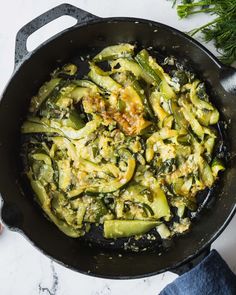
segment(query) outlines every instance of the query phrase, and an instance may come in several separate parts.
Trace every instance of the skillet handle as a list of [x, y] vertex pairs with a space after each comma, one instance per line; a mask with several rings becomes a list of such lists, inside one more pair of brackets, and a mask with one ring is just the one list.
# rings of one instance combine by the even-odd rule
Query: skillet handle
[[72, 17], [77, 20], [76, 26], [78, 24], [86, 23], [92, 20], [98, 19], [100, 18], [92, 14], [74, 6], [69, 4], [61, 4], [51, 9], [37, 17], [28, 23], [19, 30], [16, 36], [15, 47], [15, 67], [23, 60], [25, 56], [29, 53], [26, 47], [26, 43], [29, 36], [36, 31], [47, 24], [56, 19], [62, 16], [67, 15]]
[[6, 202], [2, 200], [2, 208], [0, 208], [1, 218], [2, 223], [8, 227], [9, 229], [17, 231], [21, 231], [20, 230], [24, 221], [24, 217], [21, 210], [17, 204], [10, 202]]
[[193, 268], [202, 261], [205, 257], [209, 255], [210, 251], [211, 245], [209, 245], [199, 254], [195, 257], [189, 261], [181, 265], [176, 268], [170, 271], [176, 274], [181, 275], [187, 272]]
[[224, 66], [224, 64], [221, 68], [220, 75], [220, 82], [225, 91], [229, 93], [229, 94], [236, 95], [236, 68], [234, 68], [230, 66]]

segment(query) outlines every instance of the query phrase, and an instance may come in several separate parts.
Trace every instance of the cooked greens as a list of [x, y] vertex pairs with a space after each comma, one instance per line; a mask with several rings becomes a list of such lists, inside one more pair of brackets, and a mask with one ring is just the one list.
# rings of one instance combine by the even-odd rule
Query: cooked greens
[[[40, 205], [49, 218], [68, 236], [79, 237], [89, 231], [91, 224], [104, 224], [104, 238], [115, 238], [135, 236], [141, 236], [151, 230], [157, 231], [161, 238], [165, 239], [189, 229], [190, 221], [185, 212], [197, 210], [196, 196], [199, 191], [212, 186], [224, 166], [221, 160], [212, 156], [217, 134], [214, 125], [219, 121], [219, 113], [210, 100], [203, 83], [181, 68], [167, 74], [145, 48], [136, 53], [136, 48], [130, 44], [120, 44], [105, 48], [89, 62], [90, 70], [84, 79], [77, 79], [78, 68], [72, 64], [66, 65], [52, 74], [51, 80], [45, 83], [31, 100], [28, 115], [21, 128], [23, 136], [23, 153], [26, 160], [25, 171]], [[106, 62], [106, 69], [102, 67]]]

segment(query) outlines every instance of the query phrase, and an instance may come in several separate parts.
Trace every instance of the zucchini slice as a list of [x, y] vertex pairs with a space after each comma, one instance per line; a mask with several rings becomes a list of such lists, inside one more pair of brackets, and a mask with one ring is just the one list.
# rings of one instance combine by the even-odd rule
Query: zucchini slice
[[106, 193], [113, 192], [119, 189], [128, 183], [132, 178], [135, 170], [136, 162], [132, 154], [126, 149], [121, 149], [119, 150], [118, 151], [118, 155], [119, 155], [121, 159], [125, 161], [127, 165], [126, 171], [122, 173], [120, 173], [119, 177], [109, 182], [105, 181], [95, 181], [87, 188], [86, 188], [85, 192], [96, 193]]
[[222, 160], [216, 157], [212, 162], [211, 167], [212, 173], [214, 177], [217, 177], [219, 172], [220, 171], [224, 171], [225, 169], [225, 167]]
[[78, 238], [84, 234], [84, 231], [81, 230], [77, 228], [74, 228], [66, 223], [66, 222], [58, 218], [52, 213], [50, 200], [43, 185], [38, 181], [36, 181], [31, 178], [31, 186], [36, 196], [44, 211], [55, 225], [64, 233], [69, 236], [74, 238]]
[[110, 46], [105, 48], [94, 57], [93, 60], [95, 62], [99, 62], [107, 60], [116, 59], [123, 57], [128, 57], [133, 55], [134, 51], [134, 46], [130, 44], [126, 43], [127, 44], [123, 43], [122, 44]]
[[106, 220], [104, 223], [104, 237], [108, 239], [114, 239], [124, 237], [130, 237], [136, 235], [142, 235], [149, 231], [160, 223], [156, 221], [131, 220]]
[[105, 90], [109, 92], [117, 92], [122, 88], [120, 84], [119, 84], [113, 79], [109, 76], [97, 66], [96, 65], [91, 63], [90, 66], [90, 71], [88, 74], [88, 76], [92, 81]]
[[31, 99], [30, 108], [30, 112], [36, 113], [42, 104], [48, 97], [57, 86], [61, 80], [60, 78], [54, 78], [44, 84], [39, 90], [38, 94]]

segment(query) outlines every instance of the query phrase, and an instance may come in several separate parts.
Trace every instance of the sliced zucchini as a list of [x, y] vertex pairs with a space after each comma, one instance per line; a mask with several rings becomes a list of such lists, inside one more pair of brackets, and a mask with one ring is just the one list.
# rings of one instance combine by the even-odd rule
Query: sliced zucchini
[[[137, 62], [132, 59], [122, 58], [116, 60], [111, 62], [110, 64], [113, 70], [111, 71], [116, 72], [122, 72], [120, 73], [130, 72], [138, 79], [142, 79], [146, 82], [150, 84], [152, 84], [153, 80], [140, 66]], [[120, 67], [117, 69], [116, 67], [119, 63]]]
[[52, 164], [51, 158], [47, 155], [43, 153], [36, 153], [32, 155], [32, 158], [35, 160], [39, 161], [43, 161], [46, 165], [51, 166]]
[[117, 92], [122, 88], [120, 84], [119, 84], [109, 76], [97, 66], [93, 64], [90, 64], [90, 72], [88, 73], [88, 77], [96, 84], [104, 89], [109, 92]]
[[150, 101], [150, 103], [155, 114], [157, 116], [161, 123], [161, 125], [164, 120], [166, 120], [164, 119], [170, 115], [161, 107], [160, 102], [160, 98], [162, 94], [161, 93], [157, 91], [153, 91], [149, 99]]
[[219, 121], [219, 114], [218, 110], [214, 109], [215, 110], [211, 111], [204, 109], [200, 109], [196, 111], [197, 117], [197, 118], [200, 123], [205, 126], [207, 126], [215, 124]]
[[201, 158], [199, 162], [200, 176], [202, 181], [206, 187], [211, 187], [213, 185], [214, 181], [215, 180], [211, 169], [207, 162], [202, 158]]
[[158, 218], [164, 217], [167, 222], [170, 218], [171, 217], [170, 208], [167, 201], [166, 197], [162, 189], [160, 188], [156, 188], [152, 190], [153, 194], [153, 200], [151, 208], [152, 206], [153, 211], [155, 214], [155, 218], [160, 219]]
[[191, 84], [190, 93], [190, 99], [194, 106], [201, 109], [204, 109], [212, 111], [214, 110], [214, 108], [210, 103], [203, 100], [198, 97], [197, 92], [197, 86], [199, 85], [200, 81], [196, 80]]
[[[104, 203], [101, 199], [97, 199], [96, 197], [96, 200], [92, 201], [87, 208], [86, 213], [84, 217], [84, 221], [86, 222], [95, 223], [100, 222], [100, 219], [105, 217], [104, 216], [108, 213], [108, 209], [106, 207]], [[84, 199], [86, 198], [85, 196]]]
[[177, 103], [172, 100], [170, 100], [170, 107], [173, 114], [174, 118], [176, 122], [180, 129], [181, 128], [188, 130], [189, 124], [187, 120], [185, 118], [180, 108], [177, 104]]
[[[131, 184], [125, 191], [121, 196], [119, 204], [122, 202], [129, 201], [134, 204], [137, 202], [143, 206], [148, 206], [148, 210], [152, 212], [150, 217], [148, 213], [148, 217], [152, 219], [159, 219], [163, 217], [167, 220], [169, 220], [170, 216], [170, 209], [166, 198], [164, 193], [161, 188], [160, 189], [157, 185], [155, 188], [149, 190], [145, 187], [141, 185], [137, 184]], [[120, 211], [119, 217], [122, 217], [122, 213]], [[121, 207], [118, 206], [119, 211]], [[147, 192], [146, 194], [144, 193]]]
[[202, 140], [204, 136], [204, 130], [203, 128], [195, 117], [190, 108], [189, 105], [185, 104], [182, 110], [182, 112], [185, 118], [189, 123], [191, 127], [193, 132]]
[[31, 186], [39, 201], [44, 211], [57, 227], [68, 236], [75, 238], [79, 237], [84, 234], [84, 231], [79, 230], [81, 229], [74, 228], [67, 224], [66, 222], [59, 219], [54, 215], [50, 209], [51, 204], [50, 203], [50, 199], [47, 194], [45, 189], [42, 184], [38, 181], [31, 179]]
[[96, 118], [90, 121], [82, 128], [78, 130], [73, 128], [64, 126], [60, 126], [56, 121], [52, 120], [51, 119], [50, 124], [53, 128], [53, 130], [58, 130], [57, 133], [62, 134], [68, 138], [73, 139], [77, 139], [75, 140], [81, 139], [87, 136], [93, 132], [99, 127], [101, 123], [101, 119], [100, 117], [96, 117]]
[[104, 237], [108, 239], [114, 239], [124, 237], [130, 237], [136, 235], [142, 235], [149, 231], [158, 225], [158, 221], [153, 221], [133, 220], [106, 220], [104, 223]]
[[43, 85], [39, 90], [38, 94], [31, 99], [30, 108], [30, 112], [34, 112], [33, 113], [37, 112], [40, 107], [42, 104], [48, 97], [56, 87], [59, 83], [62, 80], [59, 78], [54, 78], [44, 84]]
[[136, 55], [135, 59], [142, 69], [152, 82], [153, 85], [157, 86], [161, 83], [161, 79], [160, 74], [159, 76], [155, 70], [154, 70], [150, 64], [150, 60], [149, 57], [150, 57], [148, 53], [145, 49], [143, 49]]
[[167, 226], [163, 223], [157, 226], [157, 231], [162, 239], [166, 239], [170, 237], [171, 235], [171, 233]]
[[45, 125], [32, 122], [28, 121], [26, 121], [22, 124], [21, 128], [21, 132], [24, 134], [29, 133], [53, 133], [63, 135], [63, 133], [59, 130], [55, 128], [50, 127]]
[[85, 125], [85, 123], [78, 112], [75, 110], [71, 110], [69, 113], [68, 119], [65, 119], [63, 123], [65, 123], [62, 125], [73, 128], [74, 129], [80, 129], [84, 127]]
[[126, 43], [127, 44], [123, 43], [122, 44], [110, 46], [105, 48], [94, 57], [93, 60], [95, 62], [100, 62], [102, 61], [115, 59], [123, 57], [128, 57], [133, 55], [134, 51], [134, 46], [130, 44]]
[[190, 146], [191, 144], [191, 136], [188, 134], [182, 134], [178, 136], [177, 139], [178, 143], [185, 146]]
[[211, 167], [212, 173], [214, 177], [217, 177], [219, 172], [220, 171], [224, 171], [225, 169], [225, 167], [222, 160], [216, 157], [212, 162]]
[[66, 159], [62, 160], [57, 161], [57, 165], [59, 170], [59, 187], [62, 191], [66, 191], [69, 186], [70, 186], [71, 182], [71, 176], [72, 178], [71, 171], [70, 160]]
[[[81, 87], [75, 87], [71, 92], [69, 95], [69, 98], [72, 98], [74, 103], [78, 103], [84, 96], [88, 96], [90, 94], [90, 90], [89, 88]], [[60, 99], [57, 103], [57, 105], [61, 106], [61, 101], [63, 102], [63, 98], [62, 98], [60, 102]]]
[[136, 162], [134, 158], [130, 152], [126, 149], [119, 149], [118, 152], [119, 157], [126, 162], [127, 166], [126, 171], [120, 174], [118, 178], [109, 182], [105, 181], [100, 181], [95, 181], [87, 188], [86, 188], [85, 192], [98, 193], [106, 193], [113, 192], [119, 189], [128, 183], [132, 178], [135, 170]]
[[91, 82], [93, 81], [82, 79], [84, 80], [73, 80], [73, 84], [74, 83], [78, 86], [82, 88], [90, 89], [92, 93], [102, 93], [101, 87], [100, 89], [95, 83]]

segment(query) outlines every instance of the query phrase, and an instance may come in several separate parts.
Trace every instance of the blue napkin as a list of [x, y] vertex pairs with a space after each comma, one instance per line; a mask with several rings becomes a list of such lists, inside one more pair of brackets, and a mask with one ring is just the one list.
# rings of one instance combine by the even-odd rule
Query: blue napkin
[[160, 295], [236, 295], [236, 276], [230, 269], [226, 263], [218, 253], [216, 250], [212, 250], [208, 256], [202, 260], [199, 264], [189, 271], [178, 277], [175, 281], [168, 285], [161, 291]]

